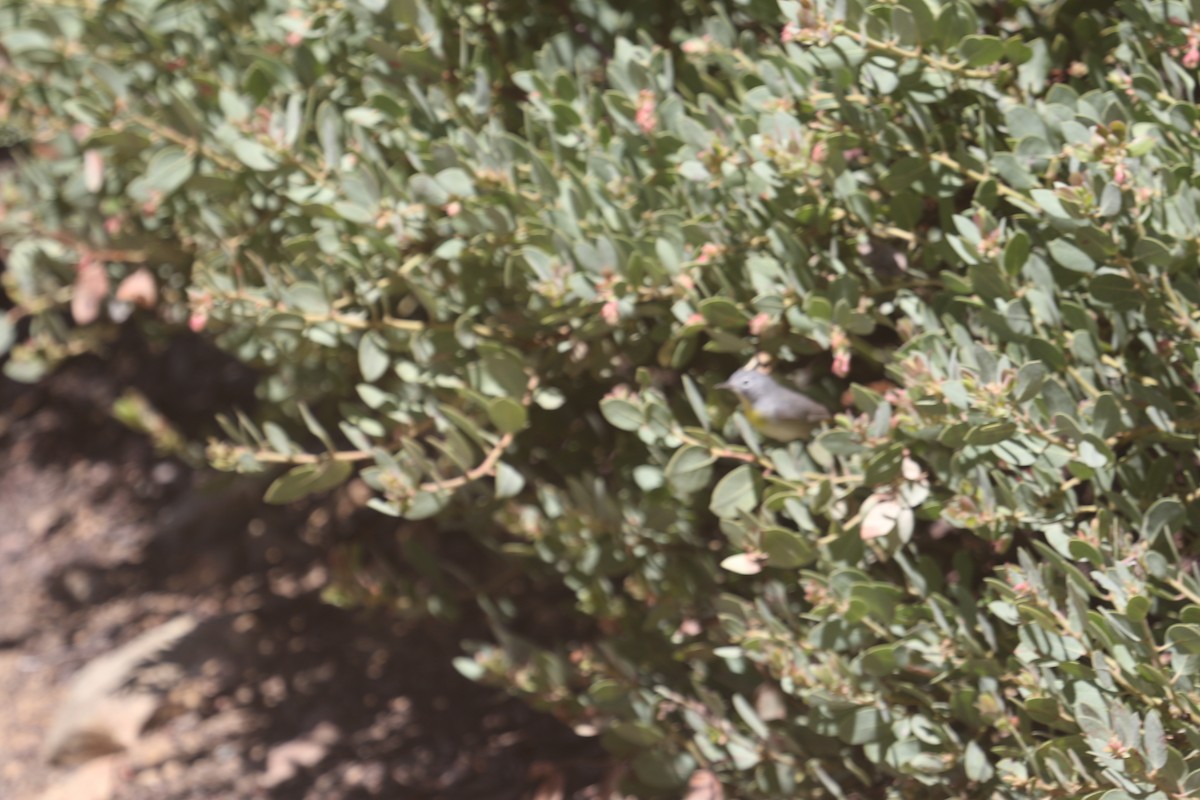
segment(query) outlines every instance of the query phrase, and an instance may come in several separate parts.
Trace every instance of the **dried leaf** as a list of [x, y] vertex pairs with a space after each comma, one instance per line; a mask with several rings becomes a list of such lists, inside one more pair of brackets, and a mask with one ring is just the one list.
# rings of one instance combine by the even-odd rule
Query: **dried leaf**
[[754, 575], [762, 571], [763, 555], [756, 553], [740, 553], [725, 558], [720, 564], [722, 568], [734, 573], [744, 575]]
[[882, 537], [894, 530], [904, 507], [898, 500], [886, 495], [873, 495], [866, 502], [876, 501], [870, 507], [863, 518], [860, 529], [860, 535], [864, 540], [868, 540]]
[[758, 686], [754, 694], [754, 708], [759, 718], [765, 722], [772, 722], [786, 719], [787, 715], [786, 699], [777, 686], [769, 683], [763, 683]]
[[124, 278], [119, 285], [115, 295], [117, 300], [130, 303], [141, 308], [148, 309], [155, 307], [158, 299], [156, 282], [152, 273], [144, 267], [137, 270]]
[[902, 460], [901, 473], [905, 480], [915, 482], [920, 481], [924, 481], [926, 477], [921, 467], [916, 461], [906, 455]]

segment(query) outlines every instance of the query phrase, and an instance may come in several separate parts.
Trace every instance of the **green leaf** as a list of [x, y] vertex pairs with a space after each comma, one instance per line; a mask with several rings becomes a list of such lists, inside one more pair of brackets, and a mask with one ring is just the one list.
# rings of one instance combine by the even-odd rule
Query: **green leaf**
[[1122, 205], [1122, 193], [1120, 187], [1114, 183], [1107, 183], [1102, 191], [1100, 201], [1098, 205], [1098, 212], [1101, 216], [1108, 217], [1113, 217], [1120, 213]]
[[30, 29], [14, 29], [5, 32], [0, 40], [9, 51], [16, 54], [39, 50], [53, 50], [55, 46], [55, 39], [42, 31]]
[[1130, 310], [1138, 307], [1141, 303], [1142, 297], [1132, 281], [1123, 275], [1107, 272], [1095, 276], [1088, 282], [1088, 291], [1099, 303], [1123, 310]]
[[895, 674], [899, 666], [898, 654], [898, 646], [891, 644], [885, 644], [870, 648], [861, 655], [861, 665], [864, 672], [868, 675], [876, 677], [887, 677]]
[[920, 43], [920, 30], [917, 25], [917, 20], [913, 18], [912, 12], [899, 6], [892, 6], [892, 27], [901, 45], [905, 47], [910, 47]]
[[651, 492], [661, 487], [664, 482], [664, 473], [661, 468], [653, 465], [639, 465], [633, 469], [632, 473], [634, 481], [641, 490], [645, 492]]
[[942, 387], [943, 393], [947, 401], [956, 407], [964, 409], [969, 408], [972, 404], [971, 399], [963, 383], [959, 380], [950, 380], [944, 382]]
[[288, 146], [294, 146], [303, 131], [305, 123], [304, 110], [306, 94], [298, 92], [291, 95], [288, 99], [285, 115], [284, 143]]
[[159, 192], [164, 196], [168, 196], [183, 185], [193, 174], [194, 158], [181, 147], [169, 146], [157, 151], [147, 166], [144, 179], [146, 188]]
[[456, 670], [468, 680], [473, 681], [479, 681], [484, 678], [487, 673], [487, 668], [477, 660], [463, 656], [459, 656], [452, 659], [452, 664]]
[[739, 717], [754, 734], [761, 739], [766, 739], [770, 734], [768, 727], [758, 715], [751, 703], [742, 694], [735, 694], [732, 699], [732, 704]]
[[414, 201], [439, 206], [443, 206], [451, 200], [451, 193], [446, 189], [433, 177], [422, 174], [416, 174], [409, 180], [408, 189]]
[[390, 358], [386, 348], [386, 343], [380, 334], [370, 330], [359, 339], [358, 356], [360, 371], [365, 382], [372, 383], [385, 374], [390, 366]]
[[1176, 497], [1164, 497], [1154, 501], [1144, 515], [1142, 523], [1142, 536], [1147, 541], [1151, 541], [1161, 533], [1165, 531], [1170, 532], [1184, 521], [1185, 509], [1183, 505]]
[[666, 465], [665, 470], [666, 479], [675, 491], [682, 494], [694, 493], [708, 486], [712, 478], [715, 459], [706, 448], [693, 445], [686, 445], [676, 450]]
[[449, 498], [449, 493], [443, 492], [422, 492], [417, 493], [403, 506], [402, 514], [405, 519], [416, 521], [430, 518], [441, 512], [445, 507]]
[[814, 440], [814, 444], [832, 455], [852, 455], [860, 453], [867, 449], [857, 437], [849, 431], [829, 430], [822, 433]]
[[330, 102], [324, 102], [318, 108], [316, 119], [318, 135], [321, 145], [325, 167], [330, 170], [336, 170], [341, 160], [341, 125], [342, 121], [339, 115], [337, 106]]
[[269, 148], [254, 140], [246, 138], [241, 138], [234, 141], [232, 145], [233, 152], [237, 159], [250, 169], [261, 172], [274, 170], [279, 164], [278, 158]]
[[1010, 238], [1006, 244], [1003, 253], [1003, 265], [1006, 272], [1011, 275], [1017, 275], [1028, 259], [1032, 248], [1030, 237], [1023, 231], [1018, 230]]
[[[1057, 725], [1063, 721], [1058, 701], [1048, 697], [1034, 697], [1027, 700], [1025, 704], [1026, 711], [1031, 719], [1047, 725]], [[1014, 609], [1014, 619], [1019, 622], [1019, 618]]]
[[264, 501], [274, 504], [286, 504], [312, 494], [332, 489], [344, 482], [353, 472], [353, 466], [347, 461], [326, 460], [315, 464], [305, 464], [293, 468], [272, 482], [265, 493]]
[[698, 310], [708, 324], [718, 328], [734, 330], [744, 328], [750, 318], [734, 303], [726, 298], [718, 297], [710, 297], [700, 302]]
[[965, 749], [963, 761], [964, 771], [968, 779], [978, 784], [983, 784], [990, 780], [994, 774], [994, 770], [983, 748], [975, 741], [969, 741]]
[[369, 128], [374, 127], [382, 121], [384, 116], [379, 110], [368, 107], [357, 107], [346, 110], [343, 115], [344, 119], [358, 126]]
[[443, 170], [434, 177], [436, 181], [449, 195], [460, 197], [470, 197], [475, 195], [474, 183], [466, 171], [456, 167]]
[[540, 408], [551, 411], [561, 408], [566, 401], [565, 397], [561, 391], [552, 387], [545, 387], [536, 389], [534, 396], [534, 403]]
[[976, 67], [989, 65], [997, 62], [1004, 58], [1005, 52], [1004, 43], [994, 36], [971, 35], [963, 38], [960, 42], [958, 47], [960, 55], [965, 59], [970, 66]]
[[771, 567], [788, 568], [795, 568], [811, 563], [817, 559], [817, 548], [800, 533], [781, 528], [767, 528], [762, 535], [761, 549], [767, 556], [767, 565]]
[[1153, 772], [1159, 770], [1167, 763], [1169, 752], [1165, 733], [1160, 716], [1157, 710], [1151, 709], [1145, 717], [1143, 732], [1143, 750], [1147, 764]]
[[686, 397], [697, 420], [706, 432], [711, 428], [711, 421], [709, 417], [707, 406], [699, 389], [690, 376], [683, 374], [682, 380]]
[[758, 501], [756, 475], [749, 465], [744, 464], [736, 468], [720, 480], [714, 489], [710, 501], [709, 508], [718, 518], [731, 519], [755, 509]]
[[1055, 191], [1046, 189], [1033, 189], [1030, 193], [1031, 198], [1044, 212], [1053, 218], [1061, 221], [1074, 220], [1073, 216], [1065, 207]]
[[889, 735], [889, 725], [883, 718], [880, 711], [871, 705], [845, 712], [841, 715], [838, 722], [838, 736], [846, 743], [852, 745], [862, 745], [886, 740]]
[[1025, 364], [1018, 370], [1014, 390], [1014, 399], [1021, 404], [1034, 398], [1041, 392], [1049, 373], [1048, 368], [1040, 361], [1032, 361]]
[[1175, 648], [1183, 653], [1190, 654], [1200, 654], [1200, 625], [1192, 624], [1176, 624], [1168, 628], [1166, 634], [1166, 641], [1167, 645]]
[[298, 311], [305, 313], [317, 315], [327, 314], [331, 309], [331, 304], [327, 295], [321, 287], [314, 283], [306, 281], [300, 281], [288, 287], [285, 291], [285, 300]]
[[1079, 443], [1078, 450], [1078, 457], [1080, 462], [1093, 469], [1101, 469], [1107, 467], [1115, 457], [1110, 448], [1100, 439], [1090, 434]]
[[876, 452], [867, 460], [864, 472], [864, 481], [867, 485], [876, 486], [889, 483], [899, 475], [903, 460], [905, 447], [901, 444], [897, 443], [887, 446]]
[[1004, 40], [1005, 58], [1014, 65], [1020, 65], [1025, 63], [1033, 57], [1034, 53], [1033, 49], [1016, 37], [1011, 37]]
[[272, 448], [277, 452], [284, 455], [288, 455], [301, 451], [291, 441], [284, 430], [278, 425], [270, 421], [265, 421], [262, 426], [264, 434]]
[[1163, 267], [1167, 267], [1171, 265], [1174, 259], [1169, 247], [1159, 240], [1149, 237], [1143, 237], [1134, 244], [1133, 253], [1133, 259], [1135, 263], [1148, 264]]
[[520, 356], [506, 348], [485, 349], [482, 364], [487, 382], [479, 387], [488, 394], [502, 394], [515, 399], [524, 397], [527, 381], [524, 364]]
[[8, 352], [16, 341], [17, 337], [17, 327], [12, 321], [8, 315], [0, 315], [0, 357]]
[[677, 249], [668, 239], [659, 237], [656, 241], [655, 246], [655, 252], [663, 267], [670, 273], [677, 273], [680, 268], [680, 257]]
[[686, 753], [675, 752], [671, 748], [642, 746], [631, 761], [634, 773], [638, 780], [651, 787], [659, 790], [676, 789], [685, 784], [695, 767], [695, 760]]
[[521, 492], [525, 485], [525, 478], [516, 468], [506, 462], [500, 461], [496, 466], [494, 482], [494, 491], [497, 499], [505, 499], [515, 496]]
[[298, 404], [298, 409], [304, 423], [308, 429], [325, 447], [331, 451], [336, 449], [331, 438], [326, 430], [317, 420], [313, 415], [306, 404], [302, 402]]
[[644, 722], [619, 722], [611, 727], [610, 731], [612, 735], [638, 747], [649, 747], [663, 741], [664, 735], [660, 728], [650, 723]]
[[898, 191], [910, 188], [913, 184], [922, 179], [929, 173], [929, 163], [927, 159], [915, 156], [906, 156], [898, 159], [880, 179], [881, 186], [892, 191]]
[[1126, 604], [1125, 613], [1128, 618], [1135, 623], [1139, 623], [1145, 620], [1149, 613], [1151, 605], [1150, 601], [1145, 595], [1135, 595], [1130, 597]]
[[[371, 451], [374, 447], [373, 443], [366, 433], [356, 425], [352, 424], [346, 420], [341, 420], [338, 425], [339, 429], [351, 444], [354, 447], [361, 451]], [[372, 422], [368, 420], [364, 422], [367, 427], [371, 427]]]
[[1095, 261], [1084, 251], [1066, 239], [1058, 238], [1050, 241], [1047, 246], [1050, 254], [1057, 263], [1065, 268], [1075, 272], [1088, 273], [1093, 272], [1096, 267]]
[[610, 424], [621, 430], [633, 432], [639, 430], [645, 422], [641, 408], [627, 400], [616, 398], [606, 398], [600, 401], [601, 413]]
[[520, 403], [508, 397], [498, 397], [490, 400], [487, 407], [489, 418], [494, 426], [503, 433], [510, 433], [514, 434], [526, 428], [528, 424], [528, 410]]
[[681, 176], [688, 180], [698, 182], [704, 182], [711, 180], [712, 176], [702, 163], [693, 159], [682, 161], [679, 166], [679, 172]]
[[892, 94], [899, 85], [899, 78], [891, 62], [881, 63], [874, 61], [870, 61], [862, 66], [862, 80], [873, 88], [876, 93], [883, 96]]

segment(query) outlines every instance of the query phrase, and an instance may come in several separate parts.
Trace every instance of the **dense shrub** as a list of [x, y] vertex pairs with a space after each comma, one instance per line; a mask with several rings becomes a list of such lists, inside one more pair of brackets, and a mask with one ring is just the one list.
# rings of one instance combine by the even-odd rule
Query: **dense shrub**
[[[653, 3], [224, 0], [56, 5], [0, 1], [0, 101], [18, 168], [5, 174], [0, 215], [12, 309], [0, 324], [9, 375], [32, 379], [59, 357], [102, 344], [105, 321], [124, 316], [204, 330], [263, 373], [261, 416], [232, 419], [208, 453], [218, 467], [246, 472], [285, 469], [267, 495], [280, 503], [363, 477], [379, 512], [436, 523], [494, 548], [496, 563], [573, 597], [535, 637], [497, 583], [476, 589], [497, 636], [459, 664], [597, 733], [632, 765], [632, 792], [678, 795], [681, 782], [716, 775], [738, 797], [1178, 797], [1200, 789], [1200, 582], [1193, 565], [1200, 399], [1196, 70], [1200, 45], [1193, 5], [1176, 2], [806, 2]], [[810, 369], [810, 393], [841, 413], [810, 443], [760, 441], [714, 384], [757, 354], [783, 374]]]

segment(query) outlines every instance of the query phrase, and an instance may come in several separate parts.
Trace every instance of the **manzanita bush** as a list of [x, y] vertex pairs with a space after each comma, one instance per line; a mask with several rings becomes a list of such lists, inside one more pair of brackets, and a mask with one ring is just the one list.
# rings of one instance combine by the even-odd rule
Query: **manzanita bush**
[[[477, 589], [497, 634], [458, 662], [465, 674], [500, 683], [603, 740], [631, 765], [630, 792], [671, 796], [718, 779], [736, 797], [1176, 798], [1200, 792], [1200, 587], [1192, 532], [1200, 525], [1200, 274], [1200, 132], [1196, 102], [1200, 2], [1132, 0], [1111, 3], [961, 0], [683, 2], [376, 0], [132, 0], [98, 4], [0, 0], [0, 116], [17, 165], [2, 170], [0, 228], [11, 308], [0, 320], [9, 376], [33, 380], [63, 356], [104, 345], [106, 328], [132, 314], [151, 329], [190, 325], [262, 371], [260, 409], [229, 421], [207, 453], [220, 469], [278, 473], [267, 498], [282, 503], [362, 477], [374, 509], [487, 543], [497, 563], [575, 598], [552, 616], [594, 620], [586, 636], [522, 638], [503, 584]], [[753, 356], [783, 375], [809, 370], [809, 392], [839, 412], [811, 442], [760, 441], [716, 384]]]

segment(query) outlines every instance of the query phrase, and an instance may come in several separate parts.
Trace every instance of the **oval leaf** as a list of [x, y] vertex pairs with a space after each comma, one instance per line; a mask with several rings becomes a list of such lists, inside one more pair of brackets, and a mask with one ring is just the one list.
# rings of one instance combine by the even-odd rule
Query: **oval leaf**
[[508, 397], [498, 397], [491, 400], [488, 404], [488, 415], [493, 425], [503, 433], [516, 433], [524, 429], [528, 423], [528, 410], [518, 402]]
[[736, 518], [739, 514], [751, 511], [757, 505], [758, 499], [754, 472], [749, 465], [740, 465], [718, 482], [711, 497], [709, 508], [717, 516], [723, 519]]
[[354, 472], [350, 462], [329, 460], [316, 464], [305, 464], [293, 468], [275, 480], [268, 488], [264, 497], [265, 502], [275, 504], [286, 504], [318, 492], [329, 490], [343, 483]]

